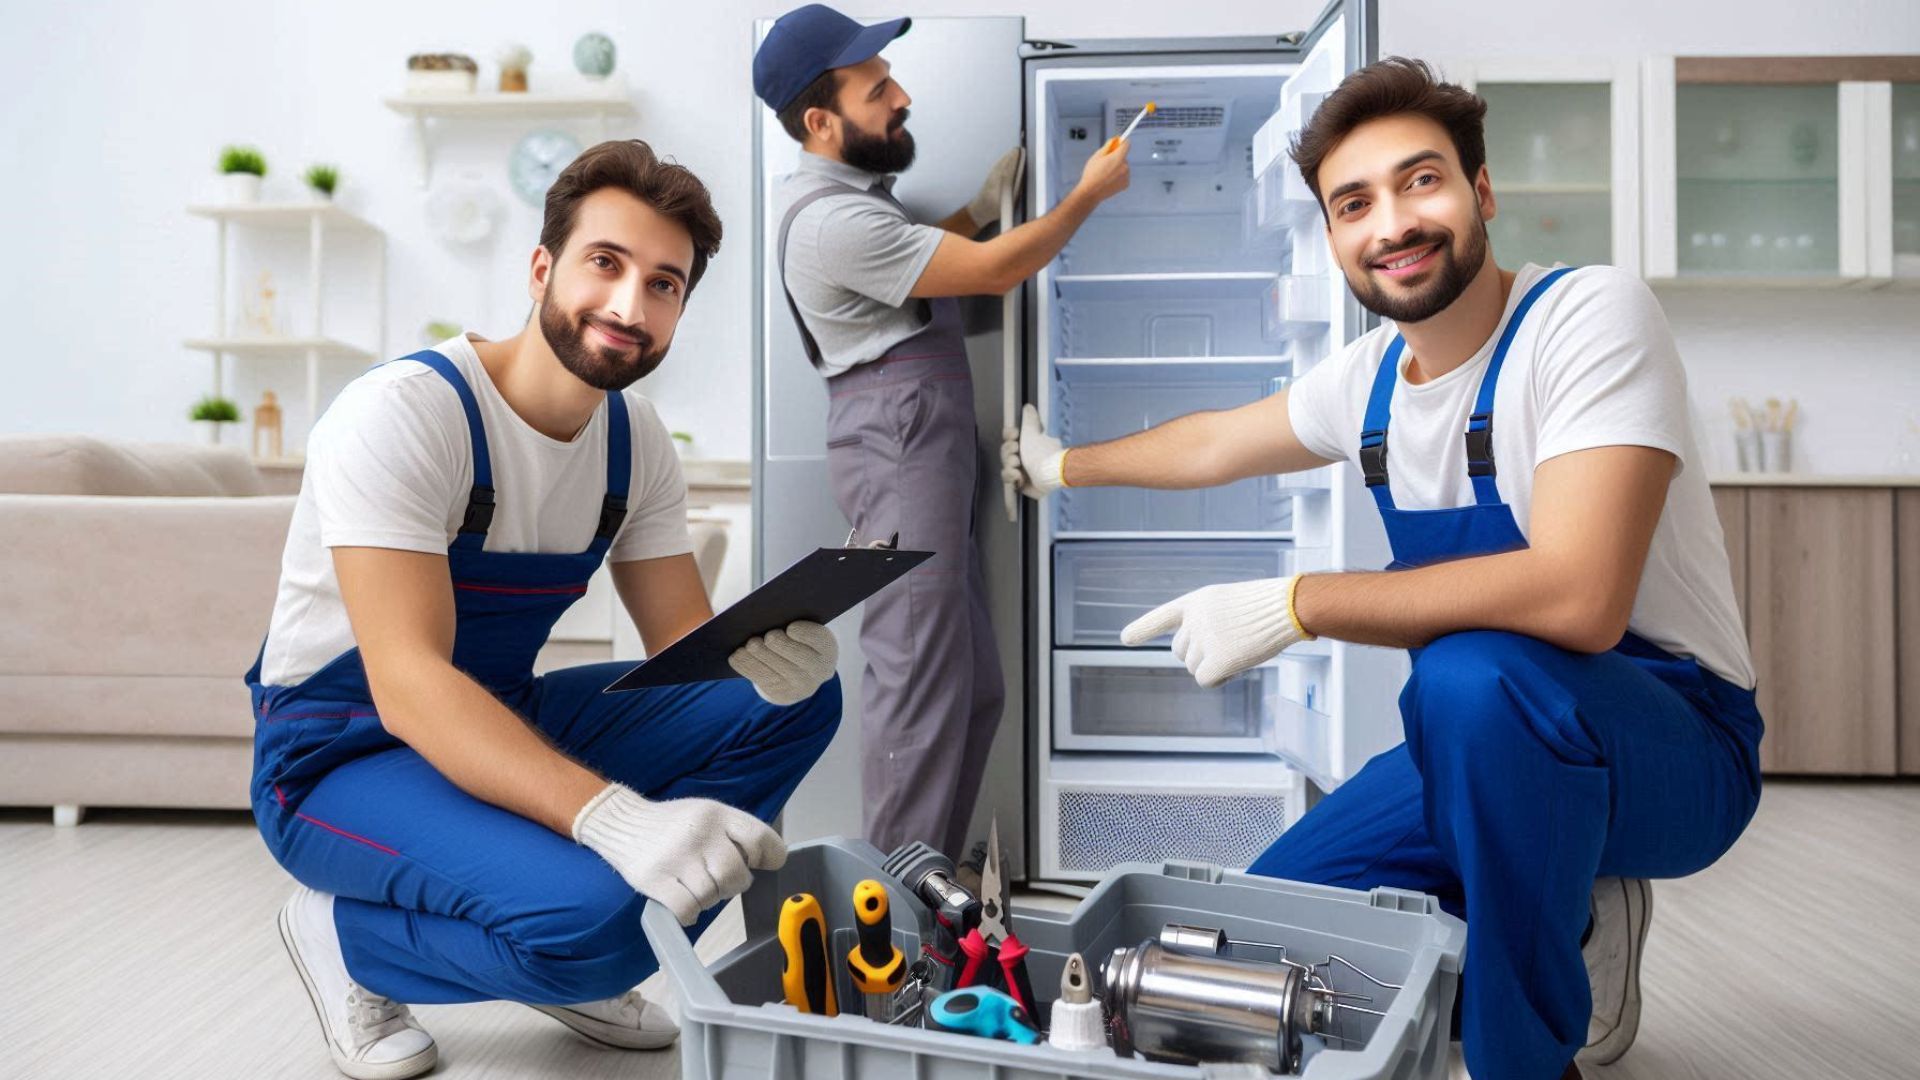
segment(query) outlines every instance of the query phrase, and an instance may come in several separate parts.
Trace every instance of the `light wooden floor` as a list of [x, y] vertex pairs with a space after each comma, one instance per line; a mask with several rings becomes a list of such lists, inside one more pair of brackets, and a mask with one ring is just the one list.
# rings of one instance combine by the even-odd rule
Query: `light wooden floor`
[[[289, 888], [244, 816], [221, 814], [98, 811], [77, 829], [55, 830], [46, 812], [0, 811], [0, 1077], [335, 1078], [305, 998], [278, 944], [272, 917]], [[1920, 1077], [1920, 785], [1782, 782], [1770, 785], [1755, 825], [1728, 858], [1701, 876], [1659, 885], [1645, 977], [1647, 1004], [1640, 1041], [1619, 1066], [1592, 1074], [1603, 1080], [1764, 1080], [1809, 1077], [1885, 1080]], [[439, 1078], [677, 1078], [678, 1052], [624, 1053], [592, 1049], [546, 1018], [518, 1006], [496, 1003], [418, 1009], [443, 1050]], [[710, 958], [739, 939], [738, 917], [729, 912], [701, 944]], [[671, 1004], [671, 991], [658, 976], [644, 989]]]

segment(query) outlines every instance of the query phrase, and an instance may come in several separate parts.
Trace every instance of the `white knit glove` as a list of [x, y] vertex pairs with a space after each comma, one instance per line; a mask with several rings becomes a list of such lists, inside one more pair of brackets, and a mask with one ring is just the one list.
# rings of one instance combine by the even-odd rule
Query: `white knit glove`
[[735, 672], [751, 681], [759, 695], [770, 704], [785, 706], [805, 700], [834, 673], [837, 663], [837, 640], [828, 628], [816, 622], [795, 621], [782, 630], [776, 629], [751, 639], [729, 656], [728, 663]]
[[1017, 199], [1024, 171], [1025, 157], [1022, 147], [1015, 147], [1002, 156], [991, 168], [981, 188], [966, 209], [977, 231], [998, 220], [1001, 213], [1003, 191], [1011, 184]]
[[1003, 428], [1003, 441], [1001, 449], [1003, 481], [1018, 484], [1023, 494], [1038, 501], [1064, 486], [1064, 460], [1067, 453], [1060, 441], [1045, 434], [1034, 405], [1024, 406], [1021, 429]]
[[1269, 659], [1294, 644], [1314, 639], [1301, 628], [1289, 608], [1295, 577], [1208, 585], [1162, 605], [1126, 626], [1120, 634], [1123, 645], [1138, 646], [1173, 631], [1172, 650], [1203, 688], [1212, 688]]
[[786, 845], [778, 833], [749, 813], [705, 797], [650, 801], [620, 783], [611, 783], [581, 809], [572, 824], [572, 837], [604, 858], [635, 891], [667, 906], [683, 926], [691, 926], [701, 911], [747, 890], [755, 869], [778, 869], [786, 861]]

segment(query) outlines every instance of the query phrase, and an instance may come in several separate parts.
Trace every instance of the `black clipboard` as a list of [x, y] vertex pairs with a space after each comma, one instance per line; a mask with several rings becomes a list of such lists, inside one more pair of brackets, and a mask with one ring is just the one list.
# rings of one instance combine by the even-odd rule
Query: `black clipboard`
[[728, 665], [728, 657], [750, 638], [801, 619], [827, 624], [933, 556], [931, 551], [896, 550], [889, 547], [819, 548], [657, 654], [634, 667], [602, 692], [608, 693], [741, 677]]

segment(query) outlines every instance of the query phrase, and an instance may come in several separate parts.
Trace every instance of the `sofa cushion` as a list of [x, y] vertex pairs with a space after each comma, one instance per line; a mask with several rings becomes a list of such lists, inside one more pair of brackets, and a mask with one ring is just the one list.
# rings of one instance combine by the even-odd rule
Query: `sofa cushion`
[[131, 496], [247, 496], [264, 494], [263, 480], [246, 452], [239, 448], [166, 443], [139, 443], [112, 441], [81, 435], [0, 435], [0, 493], [23, 494]]
[[249, 691], [238, 674], [223, 676], [18, 675], [0, 674], [0, 701], [7, 703], [0, 715], [0, 735], [85, 735], [252, 738], [255, 726]]

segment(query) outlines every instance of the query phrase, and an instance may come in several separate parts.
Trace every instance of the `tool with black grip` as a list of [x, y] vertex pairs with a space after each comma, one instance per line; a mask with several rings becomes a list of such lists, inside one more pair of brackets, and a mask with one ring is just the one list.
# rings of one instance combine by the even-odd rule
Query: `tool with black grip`
[[883, 1023], [891, 1022], [895, 1006], [895, 996], [905, 981], [906, 961], [903, 953], [892, 941], [889, 899], [885, 887], [877, 880], [867, 879], [859, 882], [852, 891], [858, 942], [849, 953], [847, 962], [853, 985], [864, 997], [864, 1013], [870, 1019]]
[[935, 923], [931, 940], [922, 944], [922, 953], [930, 962], [930, 985], [941, 991], [953, 988], [963, 961], [959, 941], [978, 924], [981, 916], [981, 902], [975, 895], [954, 881], [954, 864], [942, 853], [916, 840], [897, 849], [886, 859], [885, 870], [910, 888], [932, 910]]
[[782, 951], [782, 983], [785, 1000], [801, 1012], [831, 1017], [838, 1014], [825, 918], [818, 900], [809, 893], [798, 893], [787, 898], [780, 913], [777, 935]]

